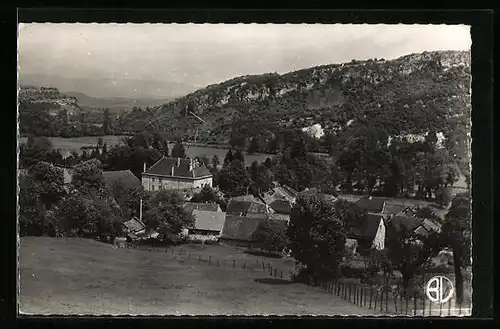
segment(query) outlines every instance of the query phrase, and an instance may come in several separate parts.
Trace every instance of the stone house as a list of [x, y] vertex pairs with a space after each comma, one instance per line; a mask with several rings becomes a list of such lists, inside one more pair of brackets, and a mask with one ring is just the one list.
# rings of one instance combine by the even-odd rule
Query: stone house
[[213, 176], [209, 169], [202, 163], [190, 158], [183, 159], [181, 158], [174, 158], [164, 157], [142, 173], [142, 185], [146, 191], [157, 191], [161, 189], [178, 190], [186, 190], [202, 188], [207, 185], [212, 187], [213, 183]]

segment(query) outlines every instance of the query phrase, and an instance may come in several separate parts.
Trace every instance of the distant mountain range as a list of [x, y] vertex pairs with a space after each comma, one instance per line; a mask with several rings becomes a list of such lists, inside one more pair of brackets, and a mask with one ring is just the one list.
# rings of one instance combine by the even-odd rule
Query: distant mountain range
[[[136, 100], [140, 103], [144, 100], [160, 100], [171, 99], [186, 95], [191, 92], [195, 91], [198, 87], [177, 82], [153, 80], [129, 79], [107, 79], [70, 77], [66, 77], [55, 75], [31, 74], [21, 74], [19, 78], [19, 85], [29, 85], [37, 87], [55, 87], [63, 94], [77, 92], [87, 95], [92, 98], [111, 100], [115, 102], [118, 97], [121, 103], [123, 98]], [[95, 100], [91, 100], [90, 104], [95, 103]], [[78, 102], [84, 104], [83, 100]]]
[[83, 93], [79, 92], [64, 92], [64, 95], [75, 98], [82, 109], [94, 109], [92, 110], [107, 108], [109, 109], [111, 113], [117, 113], [125, 111], [130, 110], [134, 107], [139, 107], [143, 108], [148, 107], [152, 107], [167, 103], [175, 98], [153, 99], [134, 99], [122, 97], [105, 98], [101, 98], [91, 97]]

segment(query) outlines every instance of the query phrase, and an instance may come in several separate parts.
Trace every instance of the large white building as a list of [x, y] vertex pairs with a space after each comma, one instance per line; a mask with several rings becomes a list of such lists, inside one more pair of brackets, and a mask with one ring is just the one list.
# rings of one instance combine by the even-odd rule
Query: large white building
[[164, 157], [142, 173], [142, 185], [146, 191], [156, 191], [162, 189], [166, 189], [185, 190], [202, 188], [206, 185], [212, 187], [213, 183], [213, 176], [209, 169], [203, 164], [195, 160], [188, 158], [174, 158]]

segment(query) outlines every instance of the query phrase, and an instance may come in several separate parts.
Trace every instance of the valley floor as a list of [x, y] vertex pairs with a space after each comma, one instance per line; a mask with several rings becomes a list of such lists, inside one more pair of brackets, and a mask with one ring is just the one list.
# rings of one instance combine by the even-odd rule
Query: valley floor
[[[66, 238], [21, 237], [20, 250], [20, 312], [26, 314], [45, 314], [164, 315], [320, 315], [373, 315], [375, 311], [361, 308], [319, 289], [283, 279], [271, 279], [267, 273], [259, 270], [212, 266], [194, 261], [182, 260], [169, 252], [149, 252], [145, 250], [116, 249], [109, 245], [90, 240]], [[257, 262], [257, 257], [237, 251], [231, 252], [232, 247], [215, 246], [209, 251], [202, 251], [200, 255], [216, 253], [222, 258], [246, 257], [247, 262]], [[283, 260], [278, 260], [280, 267], [289, 265]], [[261, 261], [270, 261], [263, 257]]]

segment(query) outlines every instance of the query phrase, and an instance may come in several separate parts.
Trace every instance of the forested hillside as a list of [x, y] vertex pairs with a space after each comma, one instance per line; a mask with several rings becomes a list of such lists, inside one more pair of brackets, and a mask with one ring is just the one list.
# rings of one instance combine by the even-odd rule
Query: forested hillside
[[[149, 111], [135, 111], [122, 121], [129, 130], [160, 130], [168, 132], [171, 136], [194, 139], [198, 127], [197, 139], [201, 141], [249, 145], [253, 136], [257, 136], [257, 149], [272, 151], [276, 132], [284, 128], [303, 128], [319, 123], [326, 133], [323, 139], [347, 140], [358, 131], [368, 127], [376, 129], [387, 138], [406, 137], [422, 140], [427, 133], [441, 133], [446, 138], [444, 142], [458, 156], [466, 156], [466, 133], [468, 129], [470, 114], [470, 52], [454, 51], [439, 51], [408, 55], [389, 61], [378, 59], [314, 67], [281, 75], [273, 74], [239, 77], [216, 85], [212, 85]], [[193, 113], [202, 118], [205, 122], [195, 117]], [[329, 149], [331, 143], [326, 143]]]

